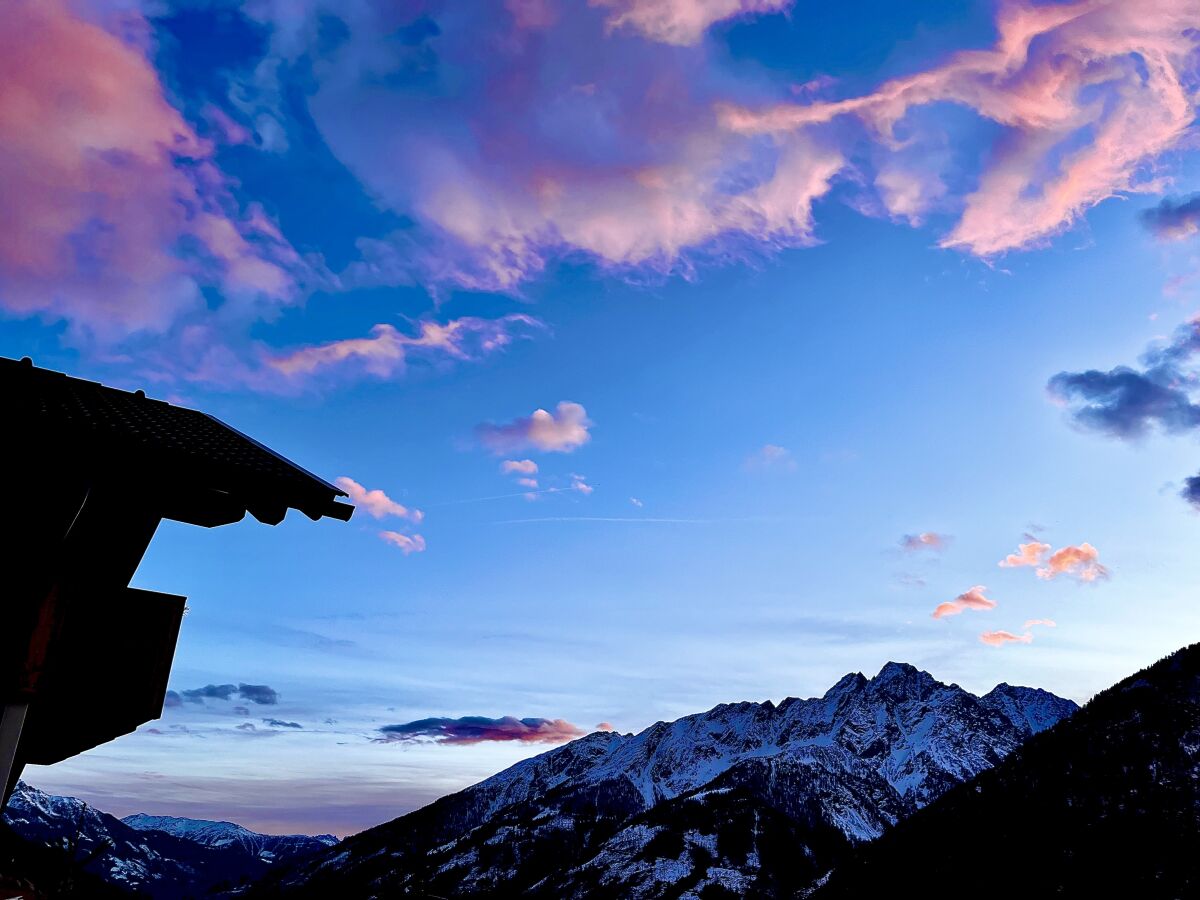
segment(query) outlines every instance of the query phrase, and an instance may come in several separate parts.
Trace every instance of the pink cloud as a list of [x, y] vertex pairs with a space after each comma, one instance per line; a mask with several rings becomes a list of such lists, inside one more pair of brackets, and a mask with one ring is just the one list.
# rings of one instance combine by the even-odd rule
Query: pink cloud
[[[600, 8], [511, 0], [504, 4], [474, 3], [461, 15], [438, 17], [438, 71], [454, 71], [462, 90], [407, 89], [401, 79], [384, 89], [387, 76], [404, 71], [408, 57], [391, 38], [397, 13], [389, 5], [361, 7], [336, 55], [317, 66], [308, 108], [331, 149], [382, 206], [413, 219], [422, 227], [358, 241], [364, 257], [342, 275], [347, 284], [419, 281], [428, 285], [511, 291], [544, 271], [548, 260], [574, 254], [618, 275], [693, 273], [697, 259], [732, 260], [814, 242], [813, 205], [847, 166], [846, 155], [825, 137], [747, 138], [719, 127], [711, 107], [728, 82], [703, 46], [665, 48], [638, 36], [650, 31], [667, 39], [689, 41], [708, 23], [744, 13], [780, 8], [784, 0], [613, 0]], [[315, 23], [287, 6], [260, 4], [252, 11], [273, 29], [272, 57], [281, 68], [302, 54], [320, 54], [301, 39]], [[241, 87], [268, 98], [280, 89], [255, 83]]]
[[948, 192], [947, 187], [937, 172], [931, 172], [914, 164], [905, 165], [894, 163], [886, 163], [881, 166], [874, 179], [874, 185], [884, 207], [892, 218], [906, 221], [913, 226], [920, 226], [929, 210], [940, 202]]
[[482, 443], [495, 453], [500, 454], [530, 448], [548, 452], [572, 452], [591, 440], [589, 430], [593, 423], [588, 419], [585, 408], [580, 404], [569, 401], [558, 402], [554, 413], [539, 408], [530, 415], [502, 425], [488, 423], [477, 427], [477, 433]]
[[548, 29], [558, 21], [558, 0], [505, 0], [504, 5], [513, 18], [518, 28], [531, 31], [540, 31]]
[[778, 12], [789, 9], [794, 0], [589, 0], [589, 4], [610, 10], [606, 23], [610, 29], [627, 28], [634, 30], [651, 40], [673, 45], [691, 45], [699, 42], [708, 28], [714, 23], [748, 15]]
[[601, 722], [596, 725], [596, 731], [615, 731], [614, 727], [611, 723], [607, 722]]
[[335, 480], [336, 485], [346, 491], [355, 507], [363, 510], [375, 518], [379, 519], [390, 516], [409, 519], [414, 522], [421, 522], [425, 515], [419, 510], [409, 508], [391, 499], [380, 489], [368, 490], [351, 478], [343, 476]]
[[417, 534], [409, 535], [389, 530], [379, 532], [379, 537], [386, 542], [398, 547], [406, 556], [415, 553], [424, 552], [426, 548], [426, 542], [422, 535]]
[[990, 631], [980, 634], [980, 641], [991, 646], [1002, 646], [1015, 643], [1028, 644], [1033, 643], [1033, 635], [1031, 629], [1035, 627], [1056, 627], [1056, 623], [1049, 619], [1030, 619], [1023, 624], [1023, 633], [1019, 635], [1003, 630]]
[[529, 459], [521, 460], [506, 460], [501, 463], [501, 473], [508, 474], [518, 473], [524, 475], [536, 475], [539, 470], [537, 463]]
[[1036, 575], [1043, 580], [1051, 580], [1060, 575], [1065, 574], [1085, 582], [1108, 579], [1109, 570], [1099, 562], [1097, 549], [1085, 541], [1077, 546], [1067, 546], [1053, 552], [1050, 545], [1035, 540], [1019, 545], [1017, 554], [1010, 554], [998, 564], [1002, 567], [1036, 567]]
[[574, 473], [570, 474], [571, 482], [570, 489], [583, 494], [586, 496], [591, 495], [594, 491], [594, 487], [586, 482], [586, 476]]
[[517, 479], [517, 484], [523, 487], [535, 489], [539, 488], [539, 483], [537, 479], [533, 478], [522, 477]]
[[493, 719], [480, 716], [465, 716], [457, 719], [443, 717], [424, 719], [402, 724], [382, 726], [379, 730], [382, 736], [376, 740], [380, 742], [429, 742], [447, 745], [468, 745], [486, 742], [561, 743], [584, 736], [586, 731], [562, 719], [527, 718], [519, 719], [509, 716]]
[[[511, 340], [512, 328], [488, 329], [424, 323], [415, 337], [383, 324], [370, 334], [279, 353], [250, 342], [247, 329], [315, 290], [406, 283], [515, 291], [557, 257], [582, 257], [617, 275], [692, 274], [703, 260], [733, 260], [816, 241], [813, 206], [840, 180], [857, 184], [894, 218], [919, 224], [933, 209], [958, 215], [941, 244], [986, 256], [1040, 242], [1073, 224], [1088, 208], [1115, 194], [1158, 186], [1150, 177], [1159, 158], [1179, 145], [1196, 114], [1190, 62], [1200, 40], [1192, 0], [1044, 3], [999, 0], [994, 46], [959, 53], [858, 96], [828, 101], [837, 83], [821, 74], [806, 86], [771, 85], [760, 71], [740, 81], [702, 37], [712, 23], [788, 9], [788, 0], [592, 0], [590, 9], [544, 0], [473, 4], [462, 14], [438, 16], [438, 73], [455, 72], [461, 91], [410, 88], [400, 75], [419, 49], [396, 45], [394, 4], [358, 6], [335, 50], [313, 41], [323, 4], [253, 4], [245, 9], [271, 33], [268, 57], [236, 89], [237, 119], [212, 106], [199, 109], [205, 139], [170, 104], [147, 54], [149, 23], [128, 4], [95, 3], [11, 2], [0, 41], [0, 197], [0, 300], [5, 312], [67, 321], [73, 334], [115, 341], [136, 332], [180, 330], [156, 364], [188, 361], [180, 376], [210, 383], [275, 387], [335, 368], [383, 378], [402, 370], [412, 351], [473, 359]], [[302, 55], [313, 63], [307, 110], [333, 153], [377, 203], [418, 226], [356, 241], [361, 256], [336, 275], [316, 256], [300, 256], [264, 211], [238, 200], [234, 183], [217, 167], [214, 144], [247, 142], [252, 127], [262, 147], [283, 146], [282, 74]], [[935, 113], [943, 103], [966, 107], [1004, 131], [978, 172], [946, 172], [948, 141]], [[766, 92], [804, 100], [758, 108], [745, 105]]]
[[212, 145], [200, 139], [166, 99], [157, 75], [141, 46], [107, 31], [101, 24], [112, 18], [125, 34], [145, 34], [149, 26], [136, 11], [87, 17], [60, 0], [18, 1], [5, 6], [5, 24], [0, 34], [0, 197], [0, 303], [10, 313], [68, 320], [75, 333], [112, 342], [134, 331], [164, 331], [182, 314], [205, 310], [202, 288], [218, 288], [225, 303], [271, 307], [294, 300], [307, 267], [276, 230], [259, 228], [251, 211], [238, 212], [223, 174], [212, 164]]
[[923, 550], [941, 551], [946, 547], [950, 539], [948, 535], [944, 535], [932, 532], [924, 532], [917, 534], [905, 534], [900, 541], [901, 548], [909, 553]]
[[209, 103], [202, 111], [203, 118], [208, 122], [218, 140], [222, 143], [230, 145], [245, 145], [253, 142], [253, 136], [250, 130], [230, 117], [223, 109]]
[[495, 319], [464, 317], [443, 323], [427, 320], [419, 323], [417, 335], [408, 335], [387, 324], [378, 324], [372, 328], [370, 337], [344, 339], [302, 348], [269, 358], [267, 365], [288, 378], [311, 376], [322, 371], [352, 365], [373, 376], [388, 377], [403, 371], [410, 355], [415, 353], [464, 360], [476, 359], [506, 347], [516, 339], [528, 335], [528, 329], [541, 327], [540, 321], [524, 314], [512, 314]]
[[[1037, 243], [1073, 225], [1088, 208], [1119, 193], [1153, 188], [1155, 183], [1141, 178], [1141, 168], [1181, 142], [1196, 114], [1188, 76], [1190, 58], [1200, 43], [1193, 0], [1148, 0], [1138, 3], [1080, 2], [1042, 5], [1008, 0], [999, 6], [996, 42], [991, 49], [961, 51], [941, 65], [887, 82], [871, 93], [845, 100], [782, 104], [757, 111], [732, 104], [720, 107], [721, 120], [730, 131], [743, 134], [800, 133], [842, 117], [856, 117], [868, 126], [881, 148], [898, 150], [921, 144], [922, 134], [899, 141], [895, 128], [913, 109], [944, 102], [960, 104], [1006, 128], [973, 192], [962, 199], [962, 215], [940, 244], [987, 256]], [[929, 200], [930, 188], [910, 175], [880, 185], [891, 210], [912, 215]], [[941, 192], [941, 181], [928, 182]]]
[[1038, 577], [1048, 581], [1064, 574], [1085, 582], [1093, 582], [1097, 580], [1106, 580], [1109, 576], [1109, 570], [1099, 562], [1097, 549], [1085, 541], [1077, 546], [1067, 546], [1056, 551], [1050, 556], [1045, 565], [1037, 570]]
[[1027, 632], [1021, 635], [1016, 635], [1010, 632], [1002, 630], [983, 632], [979, 638], [981, 642], [991, 646], [1001, 646], [1013, 643], [1020, 643], [1027, 644], [1032, 643], [1033, 638], [1031, 634]]
[[1001, 567], [1031, 567], [1040, 565], [1044, 557], [1051, 549], [1050, 545], [1037, 541], [1018, 544], [1018, 553], [1008, 555], [997, 564]]
[[959, 614], [968, 609], [982, 611], [996, 608], [996, 602], [985, 596], [986, 586], [977, 585], [957, 596], [954, 600], [940, 603], [932, 614], [933, 618], [938, 619]]

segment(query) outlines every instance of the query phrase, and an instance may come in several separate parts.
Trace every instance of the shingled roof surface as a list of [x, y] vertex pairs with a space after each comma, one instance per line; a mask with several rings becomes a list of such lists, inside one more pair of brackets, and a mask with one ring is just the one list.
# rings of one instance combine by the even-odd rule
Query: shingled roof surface
[[64, 434], [96, 451], [112, 455], [124, 454], [209, 488], [271, 499], [297, 509], [314, 519], [324, 515], [348, 520], [352, 507], [335, 501], [347, 494], [209, 414], [146, 397], [141, 391], [129, 392], [33, 366], [31, 362], [0, 357], [0, 408], [14, 433]]

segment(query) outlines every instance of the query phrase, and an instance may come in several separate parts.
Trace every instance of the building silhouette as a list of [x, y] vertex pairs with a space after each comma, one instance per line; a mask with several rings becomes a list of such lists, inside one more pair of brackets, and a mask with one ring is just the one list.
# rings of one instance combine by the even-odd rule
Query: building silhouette
[[325, 516], [348, 521], [354, 508], [337, 500], [347, 494], [208, 414], [34, 366], [28, 358], [18, 361], [0, 357], [0, 461], [6, 484], [2, 539], [4, 591], [0, 598], [0, 784], [6, 802], [25, 764], [52, 764], [131, 731], [161, 714], [185, 598], [128, 587], [159, 523], [165, 518], [211, 528], [250, 516], [274, 526], [293, 508], [315, 520]]

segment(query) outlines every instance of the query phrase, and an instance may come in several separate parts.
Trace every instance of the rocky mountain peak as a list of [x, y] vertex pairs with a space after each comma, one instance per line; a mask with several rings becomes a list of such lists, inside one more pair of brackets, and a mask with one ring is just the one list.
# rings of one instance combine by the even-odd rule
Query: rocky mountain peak
[[732, 702], [670, 722], [659, 722], [635, 734], [596, 733], [519, 763], [471, 788], [354, 838], [280, 879], [280, 886], [304, 885], [309, 897], [359, 881], [373, 892], [444, 894], [511, 892], [550, 897], [623, 896], [702, 896], [696, 865], [717, 873], [722, 887], [741, 897], [755, 884], [768, 896], [792, 895], [795, 887], [760, 880], [771, 840], [791, 858], [803, 855], [817, 868], [855, 844], [872, 839], [962, 781], [993, 766], [1019, 746], [1034, 729], [1071, 713], [1075, 705], [1049, 694], [1012, 689], [993, 691], [989, 702], [906, 663], [890, 662], [871, 680], [857, 672], [847, 674], [820, 697], [771, 703]]

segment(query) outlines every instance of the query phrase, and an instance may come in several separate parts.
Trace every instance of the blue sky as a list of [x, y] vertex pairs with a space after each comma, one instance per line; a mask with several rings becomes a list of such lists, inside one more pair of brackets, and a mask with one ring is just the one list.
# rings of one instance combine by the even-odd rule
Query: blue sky
[[[728, 701], [819, 694], [844, 674], [903, 659], [980, 693], [1000, 681], [1036, 685], [1079, 700], [1200, 634], [1195, 602], [1197, 515], [1180, 493], [1197, 469], [1189, 353], [1174, 331], [1195, 316], [1195, 166], [1196, 14], [1185, 3], [975, 4], [860, 4], [839, 14], [784, 2], [718, 4], [516, 1], [465, 13], [448, 3], [19, 5], [21, 26], [58, 66], [18, 71], [37, 121], [0, 123], [0, 141], [25, 168], [0, 171], [0, 188], [43, 217], [0, 218], [0, 353], [206, 409], [326, 478], [348, 477], [411, 511], [375, 519], [362, 505], [349, 524], [292, 517], [275, 529], [250, 521], [210, 531], [165, 522], [133, 583], [190, 597], [171, 685], [270, 684], [279, 702], [183, 701], [141, 731], [27, 778], [112, 811], [226, 817], [263, 830], [354, 831], [410, 810], [549, 745], [519, 740], [380, 740], [382, 726], [472, 716], [542, 719], [585, 732], [604, 723], [626, 732]], [[1130, 388], [1048, 394], [1051, 376], [1124, 366], [1169, 395], [1167, 406], [1142, 407]], [[579, 404], [584, 434], [534, 433], [530, 415]], [[933, 619], [934, 608], [982, 585], [996, 606]], [[1138, 366], [1141, 353], [1169, 341], [1181, 348], [1179, 370]], [[1108, 575], [1085, 582], [1086, 564], [1052, 563], [1055, 551], [1083, 546]], [[1078, 416], [1095, 407], [1130, 427], [1116, 440]], [[1037, 566], [997, 565], [1027, 543]], [[98, 70], [123, 86], [119, 105], [95, 79]], [[502, 472], [505, 459], [535, 463], [537, 475]], [[935, 546], [905, 551], [903, 536], [925, 534]], [[1021, 52], [993, 50], [1029, 27]]]

